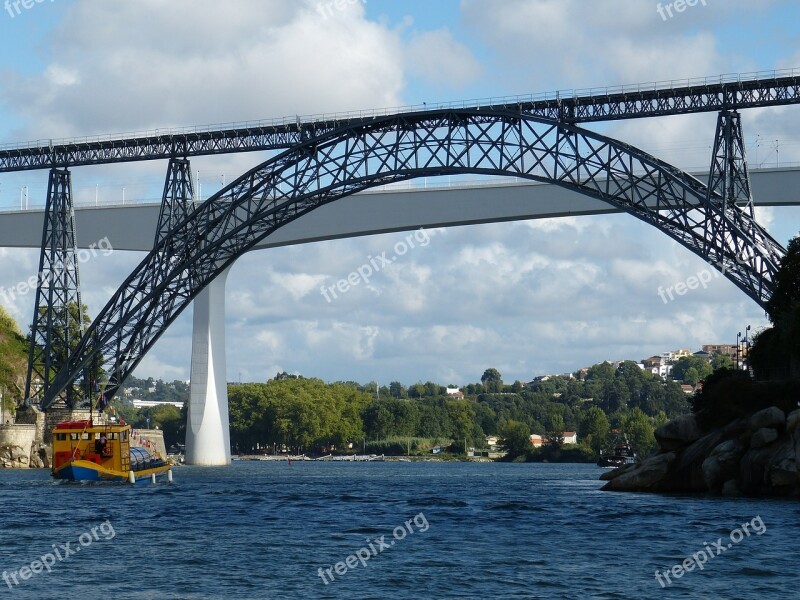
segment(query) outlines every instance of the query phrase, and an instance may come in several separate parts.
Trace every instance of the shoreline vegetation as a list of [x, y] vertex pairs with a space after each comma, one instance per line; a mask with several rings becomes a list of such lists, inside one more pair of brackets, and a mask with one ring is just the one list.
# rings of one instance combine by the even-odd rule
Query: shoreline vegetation
[[800, 236], [789, 241], [786, 254], [773, 280], [774, 290], [765, 308], [772, 326], [756, 334], [748, 359], [748, 371], [721, 370], [706, 378], [702, 391], [692, 397], [692, 414], [677, 417], [656, 430], [659, 450], [638, 464], [626, 466], [602, 476], [608, 481], [603, 490], [673, 493], [698, 493], [731, 496], [774, 496], [800, 498]]

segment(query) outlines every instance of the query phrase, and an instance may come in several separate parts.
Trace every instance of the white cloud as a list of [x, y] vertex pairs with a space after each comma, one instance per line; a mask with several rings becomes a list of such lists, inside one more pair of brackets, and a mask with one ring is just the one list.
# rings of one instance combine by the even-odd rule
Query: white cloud
[[482, 73], [482, 66], [474, 57], [469, 48], [455, 39], [450, 31], [443, 29], [429, 31], [413, 36], [409, 42], [406, 53], [406, 66], [410, 74], [417, 75], [436, 88], [447, 87], [458, 89], [474, 82]]

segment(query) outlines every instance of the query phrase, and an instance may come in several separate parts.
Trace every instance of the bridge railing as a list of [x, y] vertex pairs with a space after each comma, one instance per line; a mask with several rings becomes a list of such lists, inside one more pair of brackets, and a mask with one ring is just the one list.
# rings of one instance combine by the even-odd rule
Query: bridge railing
[[[510, 185], [547, 185], [519, 177], [502, 177], [488, 176], [479, 178], [458, 176], [442, 176], [444, 177], [414, 179], [376, 187], [362, 193], [386, 193], [408, 191], [419, 191], [441, 189], [463, 189]], [[97, 199], [85, 200], [75, 199], [74, 204], [75, 208], [108, 208], [157, 205], [161, 204], [161, 198], [156, 196], [145, 196], [139, 197], [135, 196], [124, 201], [116, 199]], [[27, 208], [14, 205], [0, 206], [0, 213], [43, 211], [45, 201], [39, 203], [30, 202]], [[758, 172], [800, 168], [800, 162], [781, 162], [779, 167], [772, 166], [751, 169], [751, 175]], [[705, 182], [708, 174], [708, 167], [687, 168], [686, 171]], [[209, 196], [219, 190], [214, 189], [208, 191]]]
[[5, 144], [0, 144], [0, 151], [112, 142], [138, 139], [209, 134], [230, 131], [282, 129], [293, 126], [299, 127], [319, 123], [347, 122], [357, 119], [382, 117], [394, 114], [435, 110], [460, 109], [481, 106], [516, 106], [522, 104], [554, 102], [561, 100], [593, 99], [602, 96], [629, 95], [689, 88], [694, 88], [746, 82], [754, 83], [771, 81], [791, 77], [800, 77], [800, 68], [725, 74], [714, 76], [670, 80], [624, 85], [559, 90], [533, 94], [476, 98], [462, 101], [430, 103], [425, 102], [409, 105], [352, 111], [310, 114], [262, 120], [233, 122], [184, 127], [169, 127], [127, 132], [67, 138], [43, 139]]

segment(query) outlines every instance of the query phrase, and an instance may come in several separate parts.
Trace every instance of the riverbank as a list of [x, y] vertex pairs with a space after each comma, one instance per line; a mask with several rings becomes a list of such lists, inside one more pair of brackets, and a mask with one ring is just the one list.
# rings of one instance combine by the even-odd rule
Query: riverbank
[[681, 492], [700, 493], [727, 496], [767, 496], [800, 497], [800, 408], [787, 412], [779, 406], [769, 406], [746, 416], [740, 417], [718, 426], [709, 425], [709, 420], [700, 415], [687, 415], [669, 422], [655, 432], [660, 451], [637, 464], [626, 466], [604, 474], [601, 479], [609, 481], [602, 489], [609, 491]]

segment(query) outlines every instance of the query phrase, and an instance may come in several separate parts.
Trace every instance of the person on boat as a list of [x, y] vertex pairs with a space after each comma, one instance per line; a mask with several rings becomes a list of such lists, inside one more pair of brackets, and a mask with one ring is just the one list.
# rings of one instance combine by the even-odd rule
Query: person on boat
[[95, 449], [96, 453], [102, 455], [106, 447], [107, 443], [107, 439], [106, 435], [103, 431], [100, 435], [99, 439], [97, 439], [95, 445]]

